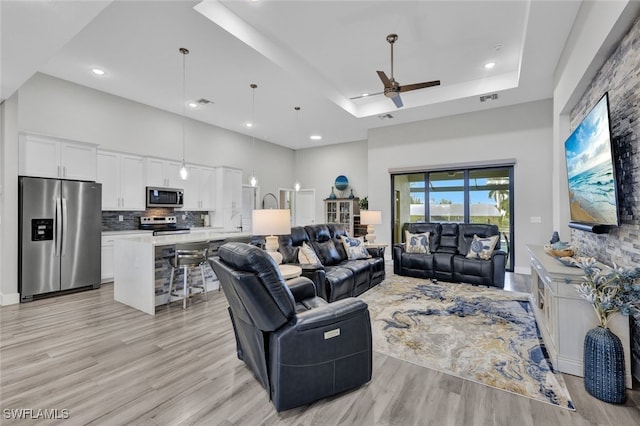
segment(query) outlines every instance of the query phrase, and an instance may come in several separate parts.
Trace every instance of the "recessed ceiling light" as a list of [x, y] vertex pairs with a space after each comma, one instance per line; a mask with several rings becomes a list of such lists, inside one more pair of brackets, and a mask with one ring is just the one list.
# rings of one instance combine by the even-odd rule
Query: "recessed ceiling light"
[[190, 108], [194, 108], [194, 109], [198, 107], [198, 103], [192, 101], [187, 104]]
[[366, 97], [369, 96], [369, 93], [362, 93], [361, 95], [362, 97]]
[[484, 65], [485, 70], [486, 69], [491, 69], [495, 67], [496, 63], [494, 62], [489, 62]]
[[248, 129], [249, 128], [253, 127], [253, 123], [251, 122], [246, 122], [245, 125]]
[[322, 136], [320, 135], [311, 135], [310, 138], [312, 140], [321, 140], [322, 138]]
[[92, 68], [92, 73], [98, 76], [101, 76], [105, 74], [105, 71], [99, 68]]

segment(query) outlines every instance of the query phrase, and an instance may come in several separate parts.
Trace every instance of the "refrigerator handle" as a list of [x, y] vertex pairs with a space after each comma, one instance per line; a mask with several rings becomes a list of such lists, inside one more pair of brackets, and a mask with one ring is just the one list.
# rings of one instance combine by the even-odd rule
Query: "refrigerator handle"
[[60, 256], [61, 248], [62, 228], [61, 225], [61, 199], [56, 197], [55, 218], [55, 227], [56, 231], [55, 246], [55, 256], [58, 257]]
[[61, 254], [63, 257], [66, 253], [67, 241], [66, 235], [67, 227], [67, 202], [66, 198], [62, 198], [62, 217], [63, 221], [62, 238], [62, 247]]

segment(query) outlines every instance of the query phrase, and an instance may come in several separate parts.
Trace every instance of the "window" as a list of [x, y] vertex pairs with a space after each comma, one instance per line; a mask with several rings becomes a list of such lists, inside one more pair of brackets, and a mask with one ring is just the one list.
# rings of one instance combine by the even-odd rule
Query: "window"
[[392, 183], [394, 202], [393, 221], [394, 225], [393, 234], [394, 243], [402, 242], [402, 229], [405, 223], [423, 221], [427, 222], [484, 223], [497, 225], [501, 234], [501, 249], [508, 252], [507, 270], [513, 271], [513, 173], [513, 166], [501, 166], [440, 171], [426, 171], [418, 173], [392, 174]]

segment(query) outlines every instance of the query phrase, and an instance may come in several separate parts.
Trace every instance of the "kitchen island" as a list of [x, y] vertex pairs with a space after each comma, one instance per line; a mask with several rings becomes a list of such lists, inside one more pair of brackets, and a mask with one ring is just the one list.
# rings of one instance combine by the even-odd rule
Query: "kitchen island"
[[[167, 254], [178, 243], [211, 241], [213, 246], [222, 244], [226, 240], [246, 239], [250, 237], [250, 233], [234, 232], [226, 232], [222, 230], [208, 229], [184, 234], [162, 235], [155, 236], [151, 235], [139, 236], [116, 240], [114, 252], [114, 300], [155, 316], [155, 307], [166, 303], [168, 294], [164, 290], [168, 285], [168, 280], [165, 274], [157, 273], [164, 263], [168, 265], [165, 259]], [[211, 290], [217, 288], [218, 283], [206, 282], [207, 289]]]

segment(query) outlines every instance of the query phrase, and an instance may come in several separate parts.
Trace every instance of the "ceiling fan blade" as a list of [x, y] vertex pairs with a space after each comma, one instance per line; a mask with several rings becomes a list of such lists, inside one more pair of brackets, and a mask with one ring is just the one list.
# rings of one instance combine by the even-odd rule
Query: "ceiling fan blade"
[[399, 108], [403, 107], [403, 103], [399, 94], [396, 96], [391, 98], [394, 103], [395, 104], [397, 108]]
[[406, 85], [399, 87], [399, 92], [403, 92], [421, 89], [440, 85], [440, 80], [435, 80], [435, 81]]
[[393, 85], [392, 81], [391, 81], [383, 71], [377, 71], [377, 73], [379, 77], [383, 83], [385, 88], [392, 87]]

